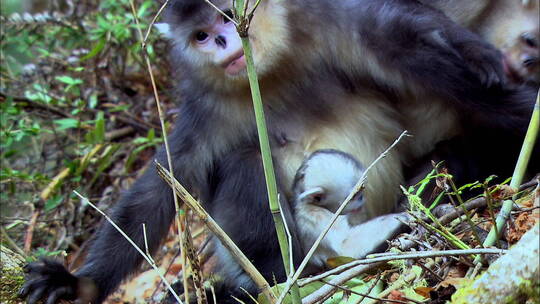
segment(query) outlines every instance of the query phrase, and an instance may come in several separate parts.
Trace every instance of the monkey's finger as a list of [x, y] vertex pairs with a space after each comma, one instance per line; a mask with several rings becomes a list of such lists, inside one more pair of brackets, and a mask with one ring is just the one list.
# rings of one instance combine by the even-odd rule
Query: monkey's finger
[[42, 279], [30, 279], [32, 280], [27, 280], [20, 289], [19, 291], [19, 295], [21, 298], [25, 298], [31, 291], [36, 289], [37, 288], [42, 285], [44, 285], [44, 280]]
[[[505, 82], [506, 78], [504, 70], [502, 54], [498, 51], [494, 51], [484, 55], [480, 58], [476, 60], [470, 60], [470, 65], [474, 72], [478, 74], [483, 85], [489, 87], [502, 84]], [[486, 64], [477, 64], [485, 61]]]
[[67, 287], [61, 287], [55, 290], [48, 296], [46, 304], [55, 304], [62, 296], [71, 294], [71, 288]]
[[46, 286], [43, 286], [39, 287], [30, 293], [30, 294], [27, 301], [28, 304], [34, 304], [43, 297], [47, 287]]
[[30, 290], [27, 285], [29, 284], [27, 283], [25, 284], [20, 288], [18, 292], [18, 296], [21, 298], [26, 298], [26, 297], [28, 294]]

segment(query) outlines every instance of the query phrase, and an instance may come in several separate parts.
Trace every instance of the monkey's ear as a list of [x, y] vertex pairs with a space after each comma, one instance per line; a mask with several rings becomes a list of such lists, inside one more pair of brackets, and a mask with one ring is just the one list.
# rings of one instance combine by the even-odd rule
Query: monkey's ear
[[166, 23], [155, 23], [154, 25], [157, 30], [163, 35], [168, 38], [172, 38], [172, 34], [170, 30], [170, 25]]
[[300, 194], [298, 197], [299, 200], [304, 203], [316, 203], [321, 201], [325, 194], [325, 190], [321, 187], [313, 187], [315, 188], [308, 189]]

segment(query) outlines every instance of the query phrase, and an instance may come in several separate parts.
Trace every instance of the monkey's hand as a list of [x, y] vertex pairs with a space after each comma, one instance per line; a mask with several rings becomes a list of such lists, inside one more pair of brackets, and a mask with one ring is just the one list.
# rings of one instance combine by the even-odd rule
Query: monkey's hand
[[485, 42], [477, 40], [472, 40], [455, 44], [455, 45], [466, 64], [469, 68], [479, 79], [484, 86], [489, 87], [502, 84], [506, 81], [506, 76], [503, 65], [503, 56], [501, 52], [493, 46]]
[[26, 282], [19, 292], [20, 297], [27, 298], [27, 303], [32, 304], [37, 303], [37, 301], [42, 300], [47, 304], [52, 304], [56, 303], [60, 300], [75, 300], [78, 296], [82, 301], [82, 303], [88, 303], [95, 293], [96, 289], [95, 285], [89, 278], [79, 278], [73, 275], [59, 262], [43, 259], [38, 262], [31, 263], [25, 266], [24, 270], [27, 274]]

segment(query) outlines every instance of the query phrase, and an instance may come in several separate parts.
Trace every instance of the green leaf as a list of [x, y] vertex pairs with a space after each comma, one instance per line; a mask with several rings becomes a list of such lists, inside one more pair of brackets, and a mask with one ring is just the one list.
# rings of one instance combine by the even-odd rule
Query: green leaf
[[104, 38], [100, 39], [89, 53], [81, 58], [80, 61], [85, 61], [94, 57], [98, 54], [99, 54], [106, 44], [106, 40], [107, 39]]
[[47, 212], [51, 211], [52, 210], [61, 204], [63, 200], [63, 196], [62, 195], [58, 195], [56, 196], [51, 198], [46, 201], [44, 207], [44, 211]]
[[71, 86], [81, 84], [84, 82], [81, 79], [73, 78], [69, 76], [56, 76], [55, 79], [63, 83], [67, 84]]
[[98, 103], [97, 93], [94, 93], [89, 96], [88, 104], [91, 109], [95, 109]]
[[137, 13], [137, 17], [140, 18], [142, 18], [144, 16], [148, 9], [152, 4], [152, 2], [150, 1], [146, 1], [144, 2], [143, 2]]
[[72, 128], [76, 128], [79, 127], [80, 123], [79, 120], [71, 118], [66, 118], [62, 119], [54, 120], [54, 123], [58, 125], [60, 127], [57, 129], [61, 130], [64, 130]]
[[153, 128], [149, 130], [147, 136], [147, 138], [149, 141], [153, 141], [155, 138], [155, 131]]
[[101, 110], [97, 115], [95, 126], [94, 134], [94, 138], [96, 142], [101, 143], [105, 141], [105, 123], [104, 114]]
[[148, 143], [138, 147], [131, 152], [126, 161], [125, 167], [124, 168], [127, 173], [130, 169], [133, 163], [137, 158], [137, 157], [140, 153], [141, 152], [147, 148], [148, 148], [154, 145], [152, 143]]
[[129, 104], [125, 104], [123, 105], [119, 105], [114, 107], [110, 109], [110, 112], [117, 112], [124, 111], [130, 108], [130, 105]]

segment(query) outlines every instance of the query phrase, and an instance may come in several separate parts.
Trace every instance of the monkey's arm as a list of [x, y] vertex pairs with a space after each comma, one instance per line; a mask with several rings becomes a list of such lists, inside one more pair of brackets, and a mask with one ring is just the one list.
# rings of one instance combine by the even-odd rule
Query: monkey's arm
[[[47, 299], [47, 303], [55, 303], [60, 299], [67, 299], [82, 298], [84, 302], [100, 303], [118, 286], [120, 282], [140, 265], [142, 257], [130, 243], [108, 222], [104, 222], [95, 236], [84, 264], [73, 276], [61, 264], [50, 261], [45, 261], [29, 264], [27, 268], [29, 274], [29, 278], [21, 290], [21, 296], [28, 296], [28, 303], [34, 303], [40, 299]], [[144, 248], [143, 230], [142, 223], [146, 224], [149, 248], [153, 253], [167, 232], [175, 213], [171, 188], [156, 174], [154, 165], [150, 164], [147, 170], [113, 208], [111, 218], [140, 248]], [[203, 162], [197, 159], [196, 149], [190, 134], [196, 134], [192, 128], [201, 127], [191, 120], [195, 115], [187, 115], [184, 119], [178, 122], [174, 131], [169, 138], [175, 175], [188, 189], [193, 188], [195, 181], [206, 173], [205, 169], [197, 166]], [[159, 162], [165, 166], [167, 165], [165, 153], [162, 149], [156, 156]], [[88, 289], [93, 290], [89, 296], [83, 293]]]
[[487, 87], [502, 83], [505, 79], [502, 63], [502, 56], [498, 50], [483, 40], [477, 35], [455, 23], [439, 11], [415, 1], [403, 0], [390, 0], [380, 1], [370, 0], [359, 2], [357, 21], [361, 41], [378, 60], [380, 65], [387, 70], [396, 70], [402, 73], [406, 80], [413, 81], [432, 90], [457, 98], [462, 96], [469, 97], [467, 90], [472, 87], [480, 86]]
[[534, 105], [535, 95], [534, 90], [512, 88], [505, 84], [505, 78], [501, 55], [499, 51], [480, 37], [457, 24], [440, 12], [416, 1], [402, 0], [391, 0], [381, 1], [369, 0], [361, 1], [362, 5], [356, 10], [360, 42], [377, 60], [378, 67], [386, 71], [387, 83], [395, 83], [391, 78], [395, 75], [400, 75], [405, 89], [425, 94], [415, 94], [428, 103], [431, 95], [441, 97], [459, 112], [464, 118], [481, 125], [501, 128], [522, 134], [526, 127]]
[[356, 226], [352, 227], [347, 235], [346, 239], [342, 242], [341, 247], [336, 250], [340, 255], [358, 258], [362, 258], [371, 253], [384, 250], [387, 246], [387, 242], [400, 233], [406, 230], [407, 226], [403, 223], [409, 222], [409, 215], [405, 212], [401, 213], [397, 213], [384, 215], [375, 218]]

